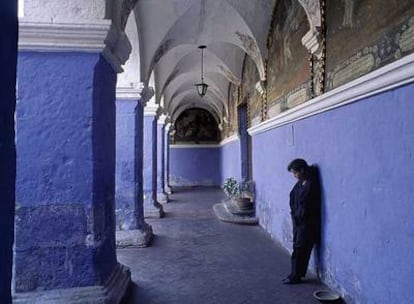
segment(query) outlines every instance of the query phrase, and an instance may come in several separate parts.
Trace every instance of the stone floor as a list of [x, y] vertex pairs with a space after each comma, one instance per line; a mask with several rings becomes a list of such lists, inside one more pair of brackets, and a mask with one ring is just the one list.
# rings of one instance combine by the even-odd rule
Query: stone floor
[[119, 262], [131, 268], [133, 284], [123, 304], [139, 303], [144, 304], [255, 304], [307, 304], [318, 303], [312, 296], [313, 291], [323, 288], [315, 278], [308, 278], [305, 283], [298, 285], [282, 285], [281, 280], [289, 273], [290, 267], [288, 253], [271, 240], [260, 226], [244, 226], [221, 222], [214, 215], [212, 206], [221, 200], [223, 194], [219, 189], [207, 188], [180, 188], [174, 192], [169, 203], [165, 205], [166, 217], [161, 219], [148, 219], [156, 235], [151, 247], [145, 248], [127, 248], [118, 250]]

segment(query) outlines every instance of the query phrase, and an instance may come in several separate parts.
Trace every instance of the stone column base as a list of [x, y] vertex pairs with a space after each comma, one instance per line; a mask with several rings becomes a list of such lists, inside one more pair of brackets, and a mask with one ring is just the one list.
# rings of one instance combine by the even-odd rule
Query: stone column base
[[151, 200], [147, 202], [144, 202], [144, 218], [160, 218], [164, 217], [165, 214], [163, 210], [163, 206], [157, 201]]
[[161, 203], [162, 204], [168, 203], [168, 195], [166, 193], [162, 192], [158, 193], [157, 194], [157, 201]]
[[128, 268], [120, 264], [118, 264], [112, 274], [103, 286], [96, 286], [80, 287], [65, 289], [59, 289], [35, 292], [19, 293], [13, 293], [13, 304], [80, 304], [84, 303], [93, 304], [119, 304], [121, 301], [131, 281], [131, 274]]
[[167, 195], [168, 195], [172, 194], [172, 190], [170, 186], [165, 186], [164, 191]]
[[137, 246], [138, 247], [148, 247], [153, 237], [153, 232], [152, 227], [148, 223], [144, 223], [140, 229], [130, 230], [116, 230], [116, 243], [117, 247]]

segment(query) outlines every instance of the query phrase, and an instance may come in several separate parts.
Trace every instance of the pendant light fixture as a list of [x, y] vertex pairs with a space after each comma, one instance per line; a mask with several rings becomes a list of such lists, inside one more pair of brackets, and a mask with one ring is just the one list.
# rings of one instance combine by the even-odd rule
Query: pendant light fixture
[[206, 94], [208, 86], [205, 82], [204, 84], [203, 71], [203, 52], [206, 47], [205, 45], [201, 45], [197, 48], [201, 49], [201, 83], [195, 84], [197, 91], [198, 95], [202, 98]]

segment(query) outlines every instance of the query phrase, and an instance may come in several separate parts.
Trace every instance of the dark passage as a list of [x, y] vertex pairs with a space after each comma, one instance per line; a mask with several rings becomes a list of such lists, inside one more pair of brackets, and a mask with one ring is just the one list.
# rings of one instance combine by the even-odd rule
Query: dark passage
[[151, 224], [156, 235], [151, 247], [145, 248], [130, 248], [118, 250], [119, 262], [131, 268], [133, 283], [123, 304], [139, 303], [144, 304], [179, 304], [254, 304], [276, 303], [287, 304], [307, 304], [318, 303], [312, 296], [313, 291], [321, 288], [317, 280], [308, 277], [302, 285], [283, 285], [281, 281], [290, 271], [289, 254], [282, 249], [258, 226], [243, 226], [221, 222], [215, 218], [212, 209], [213, 204], [219, 202], [223, 197], [222, 191], [215, 188], [180, 188], [171, 197], [172, 201], [165, 206], [166, 218], [146, 220]]

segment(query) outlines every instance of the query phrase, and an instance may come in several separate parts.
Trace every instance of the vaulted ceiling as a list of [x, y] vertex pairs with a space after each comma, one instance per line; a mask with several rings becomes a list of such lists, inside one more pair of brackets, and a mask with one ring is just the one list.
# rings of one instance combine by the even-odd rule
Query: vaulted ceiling
[[[226, 115], [229, 83], [240, 84], [243, 62], [245, 55], [250, 56], [255, 63], [260, 76], [264, 80], [264, 60], [266, 54], [266, 30], [269, 26], [274, 1], [261, 0], [140, 0], [135, 4], [126, 26], [127, 34], [139, 59], [132, 68], [139, 69], [140, 81], [147, 85], [155, 85], [156, 97], [156, 102], [161, 104], [166, 112], [174, 119], [184, 110], [195, 106], [207, 109], [218, 119]], [[200, 45], [206, 45], [204, 52], [204, 80], [209, 86], [206, 96], [199, 98], [194, 84], [201, 82], [201, 54]], [[138, 39], [134, 39], [131, 35], [138, 35]]]
[[[174, 120], [183, 110], [193, 107], [206, 108], [219, 121], [228, 114], [227, 104], [229, 87], [229, 83], [240, 84], [245, 56], [249, 56], [255, 64], [261, 81], [265, 79], [265, 62], [267, 55], [266, 40], [272, 16], [272, 10], [276, 0], [140, 0], [124, 0], [123, 7], [129, 17], [125, 20], [126, 32], [132, 44], [133, 49], [128, 68], [134, 70], [135, 75], [139, 75], [139, 82], [155, 87], [155, 99]], [[194, 84], [201, 82], [201, 56], [200, 45], [206, 45], [204, 52], [204, 80], [209, 86], [206, 96], [199, 98]], [[304, 6], [316, 1], [298, 0]]]

